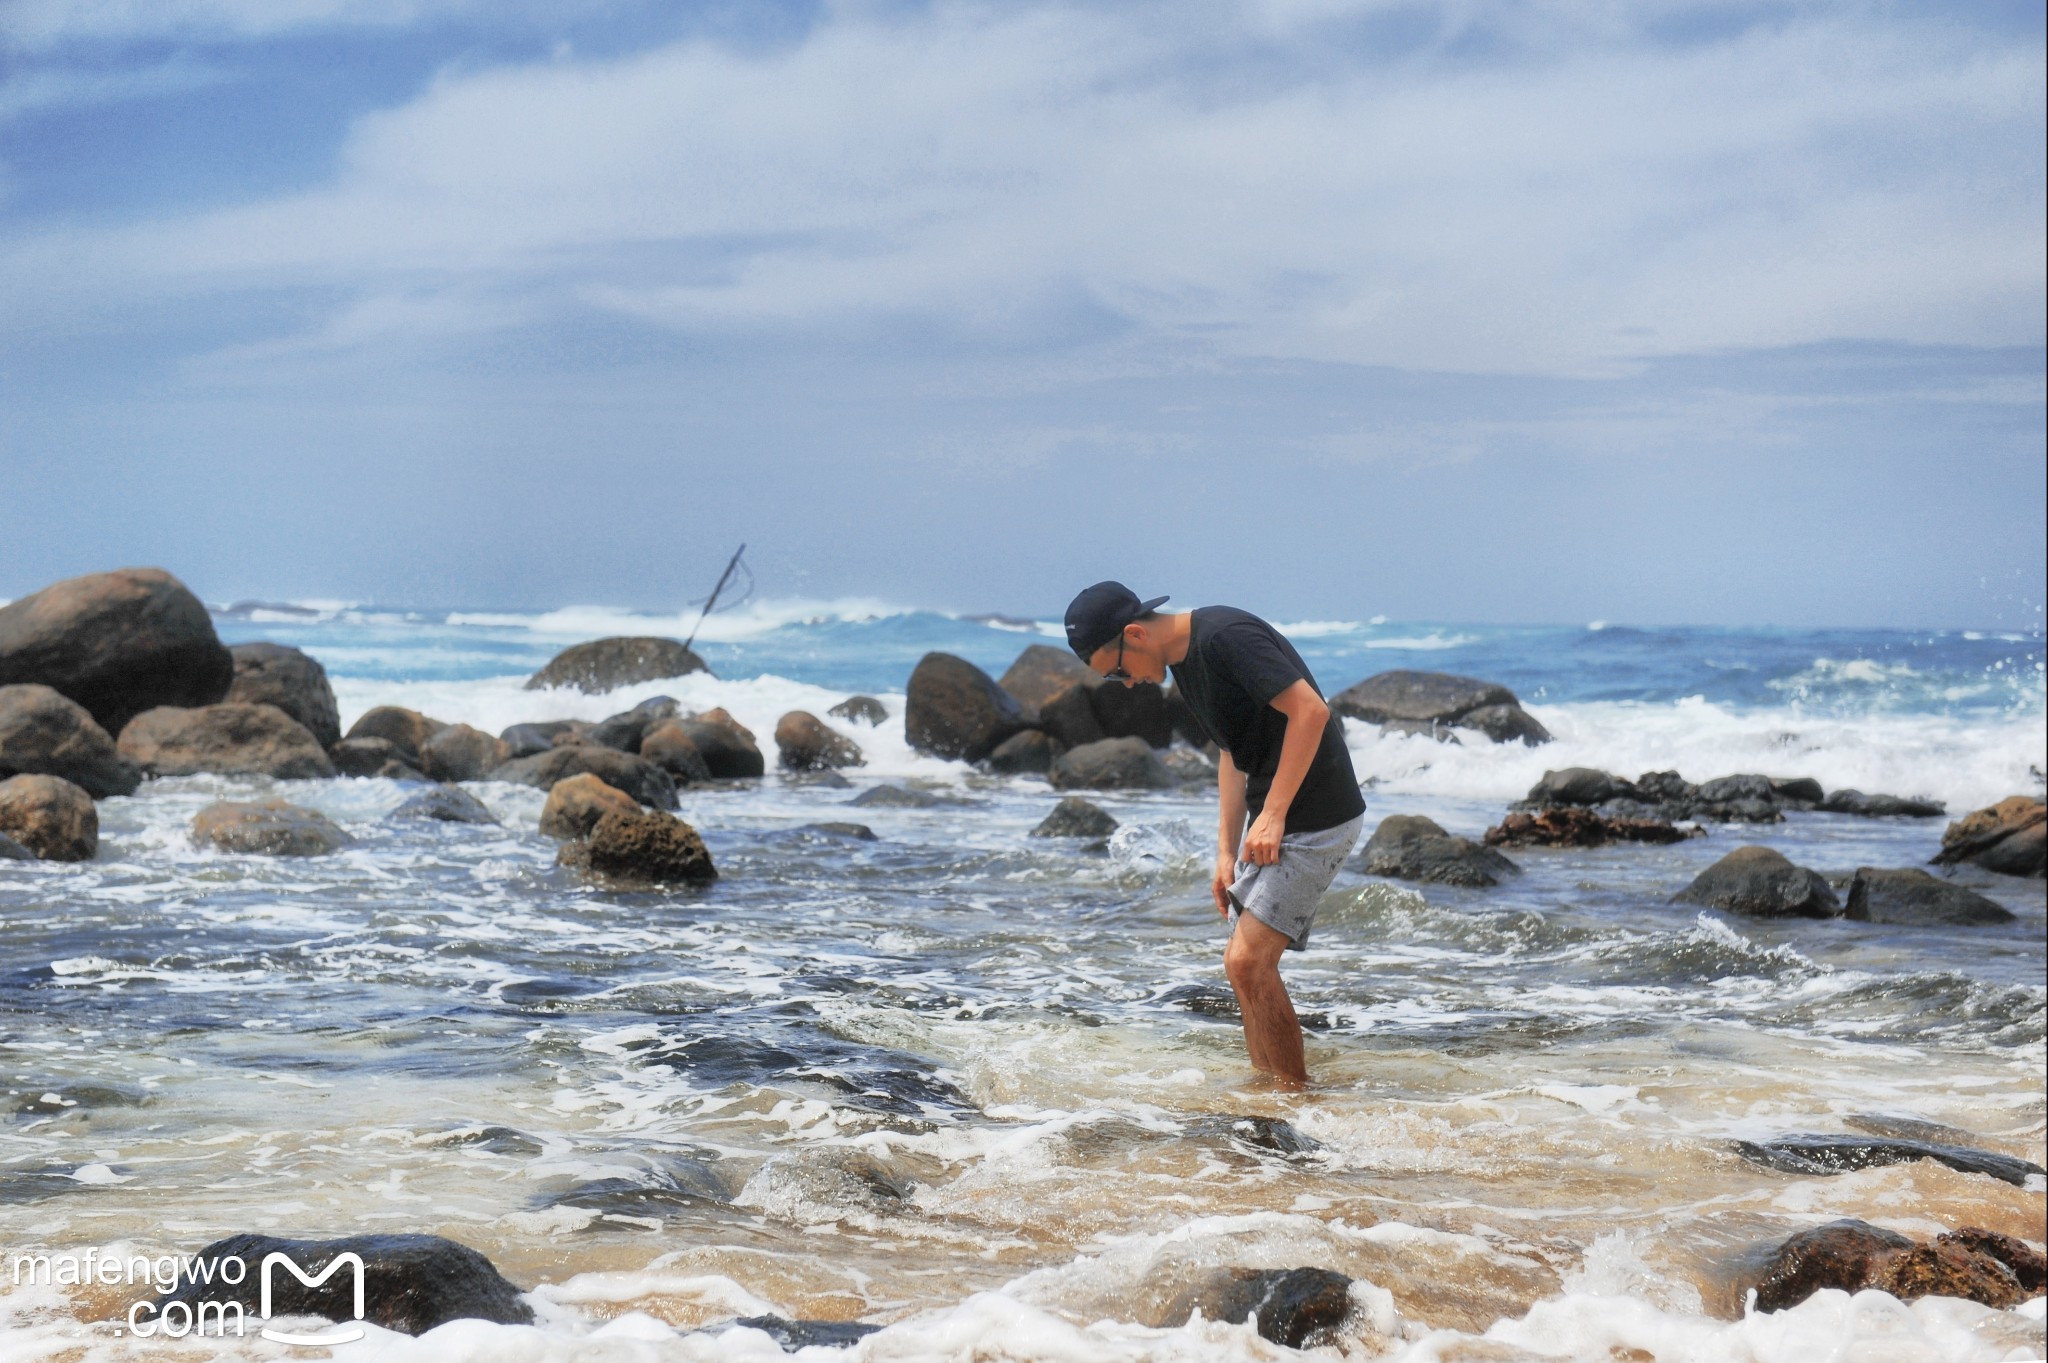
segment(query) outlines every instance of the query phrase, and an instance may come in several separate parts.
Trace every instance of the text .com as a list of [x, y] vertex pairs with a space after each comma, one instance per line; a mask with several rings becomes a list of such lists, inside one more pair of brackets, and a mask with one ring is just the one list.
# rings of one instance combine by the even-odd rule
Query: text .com
[[[12, 1275], [15, 1286], [128, 1286], [152, 1290], [157, 1298], [141, 1297], [126, 1312], [126, 1331], [139, 1337], [246, 1334], [249, 1315], [239, 1292], [220, 1292], [240, 1288], [249, 1281], [249, 1267], [240, 1256], [108, 1255], [93, 1246], [82, 1253], [12, 1255]], [[351, 1288], [352, 1322], [318, 1333], [294, 1333], [266, 1325], [257, 1332], [266, 1340], [305, 1345], [335, 1344], [362, 1338], [365, 1312], [364, 1264], [356, 1253], [336, 1254], [318, 1273], [308, 1273], [287, 1255], [273, 1251], [257, 1267], [258, 1315], [266, 1321], [272, 1316], [273, 1285], [285, 1272], [308, 1289], [317, 1288], [345, 1269], [352, 1272], [336, 1286]]]

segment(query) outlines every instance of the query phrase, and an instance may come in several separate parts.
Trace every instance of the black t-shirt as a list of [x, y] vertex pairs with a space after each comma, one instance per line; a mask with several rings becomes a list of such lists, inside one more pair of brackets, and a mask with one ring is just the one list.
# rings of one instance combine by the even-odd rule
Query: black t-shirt
[[[1177, 690], [1211, 738], [1231, 754], [1236, 767], [1245, 774], [1248, 811], [1253, 820], [1259, 815], [1279, 764], [1289, 718], [1270, 703], [1297, 680], [1305, 680], [1321, 694], [1310, 671], [1290, 643], [1264, 620], [1233, 607], [1209, 606], [1191, 611], [1189, 652], [1183, 661], [1171, 667]], [[1361, 815], [1365, 809], [1342, 732], [1341, 720], [1333, 712], [1324, 728], [1320, 743], [1287, 814], [1285, 833], [1311, 832], [1334, 827]]]

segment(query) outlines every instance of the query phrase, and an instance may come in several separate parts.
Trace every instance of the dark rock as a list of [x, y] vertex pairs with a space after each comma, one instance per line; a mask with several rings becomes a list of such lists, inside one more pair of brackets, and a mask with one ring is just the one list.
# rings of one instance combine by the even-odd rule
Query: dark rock
[[1111, 684], [1098, 685], [1087, 692], [1097, 720], [1106, 738], [1140, 737], [1152, 748], [1166, 748], [1173, 740], [1173, 727], [1163, 690], [1155, 683], [1142, 682], [1131, 685]]
[[544, 752], [554, 746], [557, 736], [564, 733], [585, 731], [590, 727], [579, 721], [563, 720], [516, 724], [504, 729], [499, 736], [501, 742], [505, 744], [507, 761]]
[[1039, 709], [1063, 692], [1075, 685], [1089, 691], [1101, 684], [1101, 679], [1067, 649], [1035, 643], [1024, 649], [997, 683], [1027, 711]]
[[1908, 1301], [1930, 1296], [1960, 1298], [1998, 1309], [2016, 1307], [2029, 1296], [2006, 1265], [1995, 1258], [1942, 1235], [1935, 1243], [1919, 1245], [1894, 1255], [1879, 1268], [1868, 1286]]
[[0, 861], [32, 861], [38, 859], [32, 851], [4, 833], [0, 833]]
[[614, 1176], [592, 1180], [543, 1200], [542, 1206], [566, 1206], [597, 1212], [606, 1216], [642, 1220], [664, 1220], [706, 1207], [730, 1203], [731, 1195], [715, 1169], [704, 1161], [673, 1154], [637, 1177]]
[[1521, 802], [1534, 810], [1558, 806], [1591, 806], [1619, 798], [1633, 798], [1637, 792], [1629, 782], [1598, 769], [1575, 767], [1547, 771]]
[[560, 839], [578, 839], [587, 837], [603, 814], [613, 811], [634, 814], [640, 813], [640, 805], [631, 797], [592, 774], [584, 773], [559, 780], [549, 791], [539, 822], [539, 832]]
[[1513, 737], [1533, 746], [1550, 740], [1551, 734], [1522, 710], [1519, 701], [1506, 687], [1460, 676], [1397, 669], [1371, 676], [1329, 699], [1333, 712], [1381, 725], [1402, 721], [1442, 724], [1477, 729], [1502, 742]]
[[2015, 915], [1988, 897], [1937, 878], [1918, 868], [1883, 870], [1865, 867], [1857, 870], [1849, 883], [1844, 916], [1852, 920], [1901, 925], [1979, 925], [2015, 922]]
[[1851, 788], [1827, 794], [1825, 800], [1816, 802], [1819, 808], [1826, 812], [1867, 817], [1897, 817], [1928, 818], [1942, 816], [1946, 811], [1945, 802], [1927, 799], [1911, 799], [1883, 794], [1867, 794]]
[[279, 780], [335, 777], [335, 766], [310, 731], [273, 705], [225, 703], [193, 709], [161, 707], [139, 714], [122, 730], [117, 745], [121, 753], [150, 776], [164, 777], [206, 773], [268, 776]]
[[421, 744], [419, 768], [431, 779], [438, 782], [459, 782], [485, 779], [491, 772], [508, 760], [508, 751], [500, 739], [466, 724], [446, 725]]
[[333, 746], [329, 756], [339, 775], [353, 777], [376, 777], [384, 774], [386, 769], [394, 764], [413, 770], [397, 746], [385, 738], [346, 738]]
[[1029, 837], [1106, 837], [1117, 829], [1118, 823], [1111, 815], [1086, 799], [1070, 796], [1061, 800], [1041, 823], [1032, 829]]
[[669, 720], [649, 731], [639, 743], [638, 754], [667, 772], [681, 785], [701, 784], [713, 780], [713, 774], [701, 751], [679, 721]]
[[672, 815], [659, 812], [626, 812], [614, 810], [602, 814], [586, 842], [565, 845], [559, 858], [563, 863], [627, 884], [706, 883], [718, 876], [707, 848], [694, 828]]
[[886, 784], [870, 788], [847, 803], [854, 807], [923, 808], [958, 802], [927, 791], [913, 789], [898, 785]]
[[800, 826], [802, 830], [814, 831], [833, 836], [850, 838], [861, 841], [877, 841], [878, 837], [873, 830], [866, 825], [852, 822], [836, 821], [827, 821]]
[[781, 775], [785, 784], [801, 787], [832, 789], [851, 789], [854, 784], [838, 771], [830, 768], [786, 772]]
[[642, 702], [627, 711], [610, 716], [585, 730], [583, 737], [588, 741], [629, 753], [640, 753], [644, 737], [662, 725], [680, 716], [680, 705], [673, 697], [659, 696]]
[[1783, 821], [1783, 814], [1775, 801], [1755, 798], [1742, 798], [1715, 803], [1696, 801], [1689, 811], [1693, 818], [1722, 822], [1770, 823]]
[[322, 814], [275, 799], [258, 802], [216, 802], [198, 811], [192, 826], [193, 839], [232, 853], [284, 856], [312, 856], [332, 853], [352, 841], [346, 833]]
[[1517, 812], [1506, 815], [1500, 825], [1487, 829], [1483, 841], [1489, 846], [1599, 847], [1619, 842], [1667, 844], [1705, 835], [1697, 826], [1682, 829], [1661, 820], [1615, 816], [1582, 807], [1559, 806], [1533, 814]]
[[1993, 1152], [1938, 1142], [1841, 1135], [1800, 1135], [1759, 1142], [1736, 1141], [1735, 1151], [1752, 1162], [1782, 1172], [1804, 1175], [1827, 1175], [1929, 1159], [1965, 1173], [1982, 1174], [2023, 1188], [2028, 1177], [2044, 1175], [2041, 1165]]
[[1049, 780], [1056, 789], [1164, 789], [1177, 784], [1172, 774], [1144, 739], [1132, 735], [1098, 741], [1068, 750], [1055, 760], [1049, 772]]
[[398, 751], [399, 758], [409, 765], [418, 766], [423, 744], [446, 725], [410, 709], [392, 706], [380, 706], [367, 711], [347, 730], [346, 739], [381, 738], [393, 744]]
[[1820, 805], [1826, 797], [1820, 782], [1812, 778], [1771, 778], [1770, 783], [1774, 798], [1783, 803], [1789, 802], [1801, 806], [1811, 807]]
[[1076, 685], [1059, 692], [1036, 710], [1038, 725], [1052, 738], [1066, 749], [1100, 741], [1106, 736], [1091, 698], [1093, 688]]
[[1019, 702], [978, 667], [954, 655], [932, 652], [921, 659], [908, 681], [905, 720], [907, 741], [915, 751], [944, 758], [980, 761], [1004, 740], [1026, 726]]
[[63, 778], [86, 790], [94, 799], [133, 793], [143, 776], [139, 768], [120, 754], [113, 739], [96, 722], [89, 711], [51, 687], [37, 684], [0, 685], [0, 779], [19, 774], [40, 774]]
[[630, 684], [709, 671], [700, 657], [676, 640], [651, 637], [613, 637], [586, 642], [562, 651], [525, 683], [526, 690], [571, 686], [587, 694], [602, 694]]
[[1306, 1349], [1337, 1343], [1351, 1315], [1350, 1278], [1330, 1270], [1303, 1267], [1289, 1270], [1255, 1270], [1239, 1268], [1221, 1271], [1188, 1290], [1169, 1307], [1162, 1323], [1171, 1327], [1186, 1324], [1197, 1310], [1206, 1318], [1237, 1324], [1256, 1317], [1258, 1335], [1287, 1348]]
[[1198, 749], [1183, 743], [1176, 743], [1160, 754], [1161, 761], [1179, 782], [1185, 785], [1210, 785], [1218, 779], [1218, 765]]
[[[321, 1241], [284, 1239], [260, 1234], [240, 1234], [212, 1243], [199, 1252], [200, 1272], [192, 1272], [158, 1307], [177, 1300], [195, 1309], [203, 1302], [239, 1302], [250, 1315], [260, 1309], [264, 1278], [271, 1281], [271, 1307], [276, 1316], [312, 1316], [338, 1322], [354, 1321], [355, 1276], [346, 1266], [313, 1288], [286, 1269], [263, 1273], [262, 1264], [271, 1253], [284, 1253], [305, 1277], [316, 1278], [337, 1256], [350, 1252], [362, 1259], [363, 1319], [383, 1328], [416, 1336], [454, 1319], [478, 1319], [506, 1324], [530, 1324], [533, 1311], [484, 1255], [457, 1242], [433, 1235], [375, 1234]], [[239, 1280], [231, 1285], [219, 1267], [227, 1259], [241, 1260]]]
[[676, 786], [667, 772], [644, 757], [594, 745], [573, 745], [553, 748], [546, 753], [507, 762], [490, 773], [490, 779], [525, 784], [548, 792], [560, 781], [576, 775], [591, 773], [641, 804], [660, 809], [671, 809], [677, 806]]
[[1420, 815], [1392, 815], [1382, 820], [1360, 854], [1363, 869], [1368, 875], [1471, 887], [1493, 887], [1502, 880], [1520, 874], [1520, 868], [1492, 848], [1449, 834], [1433, 821]]
[[235, 672], [232, 657], [218, 639], [206, 608], [180, 581], [159, 569], [141, 568], [94, 574], [60, 582], [0, 607], [0, 685], [39, 684], [50, 686], [87, 709], [104, 731], [116, 735], [135, 715], [159, 706], [197, 707], [214, 704], [226, 697]]
[[1842, 1219], [1791, 1236], [1773, 1250], [1756, 1285], [1758, 1311], [1773, 1312], [1793, 1307], [1820, 1290], [1831, 1289], [1852, 1293], [1862, 1290], [1889, 1259], [1913, 1247], [1913, 1241], [1904, 1235], [1857, 1220]]
[[2030, 1295], [2038, 1294], [2048, 1287], [2048, 1257], [2017, 1238], [1980, 1227], [1965, 1227], [1938, 1237], [1937, 1243], [1948, 1243], [1988, 1256], [2004, 1265], [2024, 1292]]
[[763, 776], [766, 762], [750, 733], [738, 725], [710, 720], [700, 715], [694, 720], [675, 721], [676, 726], [696, 748], [711, 776], [718, 779], [738, 779]]
[[1933, 864], [1950, 865], [1968, 861], [2000, 874], [2040, 878], [2048, 873], [2048, 804], [2031, 796], [2014, 796], [1951, 823], [1943, 834], [1941, 851], [1932, 859]]
[[1634, 783], [1638, 799], [1651, 803], [1688, 804], [1696, 797], [1699, 787], [1685, 780], [1675, 771], [1660, 771], [1641, 774]]
[[1774, 849], [1758, 846], [1744, 846], [1733, 850], [1702, 872], [1688, 887], [1673, 897], [1675, 902], [1693, 903], [1752, 916], [1830, 918], [1841, 916], [1842, 908], [1834, 891], [1819, 873], [1795, 865]]
[[1311, 1155], [1322, 1149], [1321, 1144], [1284, 1119], [1261, 1115], [1209, 1114], [1194, 1118], [1187, 1125], [1188, 1135], [1198, 1139], [1220, 1139], [1260, 1152], [1296, 1157]]
[[1014, 735], [997, 746], [985, 760], [988, 771], [1000, 774], [1042, 774], [1048, 771], [1054, 761], [1066, 748], [1058, 740], [1040, 730], [1029, 729]]
[[888, 711], [878, 699], [864, 695], [855, 695], [830, 707], [827, 714], [854, 723], [862, 723], [871, 727], [881, 725], [888, 717]]
[[396, 808], [390, 817], [397, 819], [425, 819], [438, 821], [484, 825], [496, 825], [499, 821], [479, 799], [456, 786], [441, 784], [412, 796]]
[[76, 862], [90, 860], [97, 854], [98, 818], [92, 797], [85, 789], [61, 777], [33, 773], [12, 776], [0, 782], [0, 833], [41, 860]]
[[738, 1327], [762, 1331], [767, 1334], [787, 1353], [814, 1346], [841, 1349], [849, 1347], [883, 1327], [856, 1321], [828, 1321], [790, 1320], [775, 1316], [757, 1316], [737, 1319], [724, 1328]]
[[1844, 1117], [1844, 1124], [1858, 1131], [1883, 1137], [1964, 1146], [1974, 1138], [1971, 1133], [1955, 1127], [1922, 1119], [1882, 1114], [1860, 1113]]
[[1699, 785], [1695, 799], [1706, 804], [1726, 804], [1752, 800], [1774, 805], [1775, 795], [1770, 777], [1760, 775], [1740, 774], [1712, 779]]
[[342, 738], [336, 700], [323, 665], [297, 648], [266, 642], [239, 644], [230, 649], [235, 674], [226, 697], [229, 702], [274, 705], [304, 726], [324, 748], [330, 748]]
[[863, 766], [866, 761], [857, 745], [825, 724], [814, 715], [802, 710], [785, 713], [778, 721], [774, 737], [779, 753], [779, 764], [784, 770], [800, 771]]

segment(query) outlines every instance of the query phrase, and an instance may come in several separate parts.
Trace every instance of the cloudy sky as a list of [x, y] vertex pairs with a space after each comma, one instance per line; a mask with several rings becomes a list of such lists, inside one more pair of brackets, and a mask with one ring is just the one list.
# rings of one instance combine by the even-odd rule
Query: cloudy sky
[[951, 608], [1056, 612], [1075, 586], [1111, 574], [1182, 601], [1237, 600], [1274, 614], [1498, 621], [2039, 625], [2044, 572], [2044, 36], [2041, 4], [1829, 0], [1720, 4], [1633, 0], [1170, 0], [1166, 3], [643, 3], [621, 0], [0, 0], [0, 597], [116, 563], [162, 563], [210, 598], [314, 596], [428, 605], [669, 607], [698, 594], [742, 539], [767, 595], [871, 596]]

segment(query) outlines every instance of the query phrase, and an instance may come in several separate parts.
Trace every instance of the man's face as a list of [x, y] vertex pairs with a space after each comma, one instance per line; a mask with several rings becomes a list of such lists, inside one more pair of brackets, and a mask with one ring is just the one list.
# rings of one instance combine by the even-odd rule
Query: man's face
[[1163, 659], [1143, 623], [1133, 623], [1127, 626], [1118, 639], [1104, 645], [1091, 656], [1087, 665], [1106, 680], [1120, 681], [1128, 688], [1141, 682], [1162, 683], [1166, 677]]

